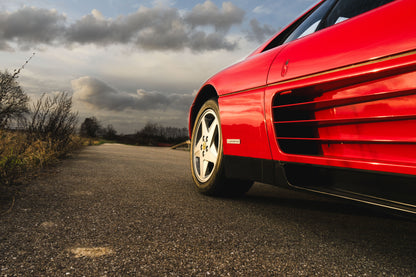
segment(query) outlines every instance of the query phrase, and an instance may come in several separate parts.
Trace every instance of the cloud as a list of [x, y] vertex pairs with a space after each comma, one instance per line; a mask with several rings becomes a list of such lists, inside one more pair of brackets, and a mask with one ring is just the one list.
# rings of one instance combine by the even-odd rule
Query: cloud
[[269, 8], [271, 7], [266, 7], [262, 5], [258, 6], [256, 6], [253, 10], [254, 13], [259, 14], [272, 14], [272, 9]]
[[120, 44], [133, 43], [142, 48], [152, 50], [181, 49], [185, 47], [188, 40], [188, 36], [186, 27], [182, 21], [177, 10], [173, 8], [158, 6], [153, 8], [148, 8], [142, 7], [134, 13], [126, 16], [121, 16], [115, 19], [106, 19], [99, 12], [95, 10], [90, 14], [85, 16], [67, 28], [66, 35], [66, 42], [71, 43], [87, 44], [91, 43], [99, 45]]
[[15, 50], [7, 43], [3, 41], [0, 41], [0, 51], [6, 51], [11, 52]]
[[230, 42], [225, 39], [224, 38], [221, 34], [217, 33], [215, 33], [207, 34], [201, 31], [200, 32], [196, 32], [191, 35], [190, 44], [191, 48], [198, 51], [207, 50], [212, 50], [221, 49], [232, 50], [237, 47], [237, 43], [235, 42]]
[[264, 42], [267, 39], [271, 36], [276, 33], [276, 31], [272, 26], [265, 24], [262, 27], [260, 23], [259, 23], [257, 19], [252, 19], [250, 22], [250, 28], [247, 32], [247, 38], [252, 41], [256, 41], [260, 43]]
[[[241, 24], [244, 17], [244, 11], [230, 2], [225, 2], [220, 9], [212, 1], [208, 0], [202, 4], [197, 4], [190, 12], [181, 13], [178, 9], [160, 3], [150, 8], [141, 6], [136, 12], [126, 15], [122, 15], [115, 18], [106, 18], [97, 9], [68, 25], [66, 16], [54, 10], [41, 9], [25, 7], [12, 13], [0, 13], [0, 50], [11, 50], [10, 43], [16, 43], [20, 48], [29, 46], [33, 48], [39, 45], [48, 45], [59, 44], [68, 46], [91, 44], [99, 46], [106, 46], [116, 44], [130, 44], [146, 50], [175, 50], [190, 49], [194, 51], [202, 51], [223, 49], [232, 50], [237, 46], [237, 42], [230, 42], [226, 36], [231, 26]], [[210, 32], [205, 29], [197, 28], [201, 26], [213, 26], [215, 31]]]
[[197, 4], [185, 17], [185, 21], [189, 23], [193, 26], [204, 26], [206, 25], [215, 27], [216, 31], [228, 31], [232, 25], [237, 24], [241, 24], [243, 20], [245, 14], [244, 10], [239, 8], [230, 2], [224, 2], [222, 5], [222, 9], [219, 9], [212, 1], [208, 0], [202, 4]]
[[160, 92], [149, 92], [139, 88], [135, 94], [118, 91], [100, 80], [89, 76], [85, 76], [71, 81], [73, 92], [73, 96], [75, 101], [85, 104], [91, 108], [98, 110], [121, 111], [129, 109], [146, 111], [149, 110], [162, 110], [169, 109], [187, 111], [192, 102], [194, 96], [189, 94], [164, 94]]
[[64, 32], [65, 28], [64, 24], [66, 20], [66, 17], [55, 10], [40, 9], [29, 7], [23, 7], [23, 8], [13, 13], [4, 12], [0, 12], [0, 49], [5, 50], [10, 50], [10, 45], [6, 42], [16, 42], [22, 47], [26, 47], [33, 46], [33, 44], [44, 43], [49, 44], [51, 43]]

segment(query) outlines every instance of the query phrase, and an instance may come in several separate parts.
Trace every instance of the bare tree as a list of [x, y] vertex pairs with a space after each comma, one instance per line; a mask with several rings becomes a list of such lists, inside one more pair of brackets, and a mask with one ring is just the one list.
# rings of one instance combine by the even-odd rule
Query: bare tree
[[28, 107], [28, 103], [29, 99], [17, 82], [17, 79], [20, 73], [33, 57], [34, 57], [35, 53], [33, 53], [25, 62], [19, 69], [14, 70], [13, 74], [8, 73], [7, 71], [3, 72], [0, 72], [0, 128], [8, 127], [12, 120], [16, 120], [18, 124], [20, 122], [25, 122], [25, 116], [29, 111]]
[[13, 119], [19, 121], [24, 119], [25, 115], [28, 111], [28, 106], [27, 106], [29, 98], [23, 91], [16, 80], [18, 72], [15, 72], [15, 74], [11, 74], [6, 71], [4, 72], [0, 72], [0, 128], [5, 128], [10, 124]]
[[108, 140], [113, 140], [117, 138], [117, 132], [111, 124], [110, 124], [106, 126], [108, 127], [102, 129], [103, 137], [104, 138]]
[[100, 131], [101, 127], [98, 121], [95, 117], [88, 117], [90, 118], [85, 118], [84, 122], [81, 124], [80, 133], [82, 136], [87, 137], [94, 138], [98, 136]]

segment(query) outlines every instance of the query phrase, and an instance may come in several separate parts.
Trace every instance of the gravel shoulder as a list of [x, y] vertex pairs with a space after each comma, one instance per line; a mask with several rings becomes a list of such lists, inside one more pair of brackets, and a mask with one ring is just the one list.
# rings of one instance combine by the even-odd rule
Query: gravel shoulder
[[189, 169], [188, 152], [159, 148], [105, 144], [100, 146], [89, 147], [39, 177], [23, 190], [9, 213], [0, 215], [0, 276], [236, 276], [401, 276], [416, 276], [416, 222], [389, 215], [380, 210], [313, 195], [299, 193], [257, 183], [245, 197], [232, 199], [207, 197], [194, 191]]

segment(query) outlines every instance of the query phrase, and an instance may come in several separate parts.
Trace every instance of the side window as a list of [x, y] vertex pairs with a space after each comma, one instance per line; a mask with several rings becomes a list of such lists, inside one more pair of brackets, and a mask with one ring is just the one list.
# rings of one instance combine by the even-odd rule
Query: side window
[[283, 43], [286, 43], [296, 39], [313, 33], [318, 30], [319, 27], [322, 21], [327, 14], [328, 12], [331, 8], [336, 0], [327, 0], [322, 4], [293, 31], [284, 41]]
[[328, 16], [326, 20], [325, 27], [331, 26], [338, 23], [366, 12], [393, 1], [395, 0], [339, 0], [332, 10]]
[[288, 27], [278, 36], [269, 43], [261, 52], [267, 51], [299, 37], [304, 36], [315, 31], [320, 24], [322, 19], [328, 12], [328, 11], [334, 4], [338, 0], [328, 0], [324, 1], [314, 9], [310, 11], [302, 17]]
[[277, 37], [268, 45], [262, 50], [265, 51], [313, 33], [317, 31], [341, 22], [391, 2], [396, 0], [326, 0], [313, 10], [293, 24]]

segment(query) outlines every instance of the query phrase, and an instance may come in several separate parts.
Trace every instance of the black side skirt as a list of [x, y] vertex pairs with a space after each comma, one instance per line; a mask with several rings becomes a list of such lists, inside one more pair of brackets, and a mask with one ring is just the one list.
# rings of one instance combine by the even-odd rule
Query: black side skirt
[[245, 179], [295, 189], [305, 190], [362, 202], [409, 212], [416, 214], [416, 176], [409, 175], [393, 174], [345, 168], [332, 167], [294, 163], [286, 163], [277, 161], [225, 155], [223, 160], [226, 177], [234, 179]]
[[224, 165], [225, 173], [227, 178], [249, 180], [261, 182], [271, 184], [275, 184], [275, 161], [271, 160], [258, 159], [245, 157], [233, 156], [224, 155], [223, 161]]

